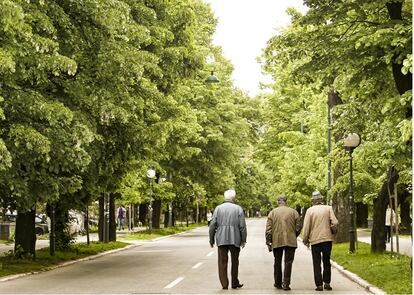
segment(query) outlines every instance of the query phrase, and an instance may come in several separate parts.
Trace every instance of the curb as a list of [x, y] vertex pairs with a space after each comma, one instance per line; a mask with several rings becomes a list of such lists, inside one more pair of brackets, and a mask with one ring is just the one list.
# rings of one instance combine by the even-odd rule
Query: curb
[[[365, 289], [370, 292], [377, 295], [386, 295], [387, 293], [375, 286], [369, 283], [355, 274], [347, 270], [342, 266], [332, 260], [330, 260], [332, 266], [335, 268], [342, 274]], [[303, 240], [299, 237], [298, 240], [303, 244]]]
[[69, 261], [59, 264], [48, 267], [42, 270], [25, 273], [18, 274], [7, 276], [0, 278], [0, 282], [4, 282], [16, 279], [27, 276], [41, 273], [59, 268], [71, 265], [79, 262], [97, 259], [97, 258], [119, 252], [123, 251], [136, 247], [143, 245], [141, 244], [130, 244], [130, 245], [120, 248], [111, 250], [96, 254], [96, 255], [86, 257], [75, 260]]
[[365, 289], [370, 292], [377, 295], [383, 295], [387, 294], [387, 293], [373, 285], [369, 283], [355, 274], [347, 270], [343, 267], [335, 262], [336, 261], [331, 260], [331, 265], [348, 278], [358, 284]]

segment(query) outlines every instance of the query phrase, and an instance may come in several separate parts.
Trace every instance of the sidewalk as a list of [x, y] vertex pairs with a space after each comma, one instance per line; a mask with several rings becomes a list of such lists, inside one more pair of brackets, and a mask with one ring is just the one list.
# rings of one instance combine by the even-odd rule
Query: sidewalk
[[[402, 254], [412, 257], [412, 243], [411, 238], [405, 236], [403, 237], [399, 236], [399, 253]], [[365, 243], [371, 244], [371, 232], [366, 230], [367, 229], [358, 229], [357, 234], [357, 240]], [[397, 253], [396, 239], [395, 235], [394, 237], [393, 235], [393, 252]], [[386, 245], [386, 249], [387, 251], [391, 251], [391, 243], [387, 243]]]

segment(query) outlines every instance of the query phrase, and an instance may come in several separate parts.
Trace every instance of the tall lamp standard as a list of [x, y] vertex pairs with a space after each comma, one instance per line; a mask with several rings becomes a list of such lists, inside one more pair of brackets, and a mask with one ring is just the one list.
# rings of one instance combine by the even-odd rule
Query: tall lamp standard
[[153, 211], [152, 207], [153, 195], [153, 180], [156, 174], [155, 170], [151, 168], [147, 169], [147, 177], [149, 178], [150, 182], [150, 196], [149, 213], [149, 223], [148, 221], [149, 226], [149, 230], [152, 230], [152, 215]]
[[353, 192], [353, 175], [352, 154], [354, 149], [360, 145], [361, 140], [359, 135], [355, 133], [350, 133], [344, 140], [344, 146], [349, 155], [350, 170], [349, 187], [349, 193], [350, 215], [350, 227], [349, 232], [350, 236], [349, 253], [355, 253], [356, 231], [355, 208]]

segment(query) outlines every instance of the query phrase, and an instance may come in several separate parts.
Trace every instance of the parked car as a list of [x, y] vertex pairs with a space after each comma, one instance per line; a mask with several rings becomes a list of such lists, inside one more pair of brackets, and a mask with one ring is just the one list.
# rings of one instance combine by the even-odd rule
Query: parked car
[[47, 233], [49, 233], [49, 228], [47, 220], [47, 216], [44, 214], [40, 215], [36, 215], [35, 218], [35, 230], [36, 234], [41, 235]]
[[[41, 235], [49, 232], [49, 228], [47, 220], [47, 216], [44, 214], [39, 214], [35, 215], [35, 230], [36, 234]], [[11, 223], [16, 223], [17, 215], [17, 211], [10, 212], [9, 210], [8, 210], [5, 215], [6, 219], [4, 220]]]

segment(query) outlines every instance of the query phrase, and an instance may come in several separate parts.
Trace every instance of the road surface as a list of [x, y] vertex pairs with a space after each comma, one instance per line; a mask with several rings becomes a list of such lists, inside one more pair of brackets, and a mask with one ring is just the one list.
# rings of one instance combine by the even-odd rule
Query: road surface
[[[80, 262], [61, 268], [0, 283], [0, 293], [15, 294], [66, 294], [70, 293], [95, 294], [233, 294], [275, 294], [279, 293], [304, 294], [314, 294], [313, 272], [310, 251], [301, 243], [296, 253], [293, 267], [291, 285], [292, 291], [276, 290], [273, 286], [273, 255], [268, 252], [264, 242], [264, 232], [266, 219], [248, 219], [248, 239], [246, 247], [241, 251], [239, 280], [245, 286], [241, 289], [222, 290], [218, 279], [217, 268], [217, 248], [210, 248], [208, 241], [208, 227], [203, 227], [178, 235], [151, 242], [142, 243], [135, 247], [92, 260]], [[336, 269], [332, 269], [332, 283], [333, 291], [323, 291], [331, 294], [367, 294], [365, 290], [339, 273]]]

